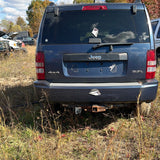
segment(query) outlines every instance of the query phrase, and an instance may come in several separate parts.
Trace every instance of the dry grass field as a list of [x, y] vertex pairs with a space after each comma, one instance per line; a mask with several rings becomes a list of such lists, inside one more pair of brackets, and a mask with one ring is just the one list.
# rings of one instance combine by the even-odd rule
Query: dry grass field
[[[0, 60], [0, 159], [3, 160], [78, 160], [154, 160], [160, 160], [160, 89], [159, 89], [156, 100], [152, 104], [151, 114], [147, 117], [139, 116], [141, 115], [136, 116], [128, 109], [123, 108], [110, 110], [105, 113], [94, 114], [86, 112], [80, 115], [75, 115], [70, 111], [66, 111], [62, 113], [55, 113], [49, 103], [40, 103], [37, 97], [33, 86], [33, 82], [36, 78], [35, 71], [35, 46], [27, 46], [28, 54], [24, 55], [20, 54], [13, 54], [8, 58]], [[160, 66], [157, 70], [156, 78], [160, 81]]]

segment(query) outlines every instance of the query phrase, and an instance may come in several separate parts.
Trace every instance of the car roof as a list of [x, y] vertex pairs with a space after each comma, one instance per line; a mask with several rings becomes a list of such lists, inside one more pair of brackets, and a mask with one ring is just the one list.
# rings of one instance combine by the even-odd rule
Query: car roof
[[46, 8], [46, 12], [51, 12], [55, 11], [53, 9], [57, 8], [59, 12], [60, 11], [68, 11], [79, 10], [83, 10], [81, 9], [85, 6], [106, 6], [108, 10], [109, 9], [131, 9], [132, 6], [135, 5], [137, 9], [142, 10], [144, 10], [144, 4], [142, 3], [100, 3], [84, 4], [80, 4], [64, 5], [55, 5], [54, 3], [50, 3], [50, 5]]

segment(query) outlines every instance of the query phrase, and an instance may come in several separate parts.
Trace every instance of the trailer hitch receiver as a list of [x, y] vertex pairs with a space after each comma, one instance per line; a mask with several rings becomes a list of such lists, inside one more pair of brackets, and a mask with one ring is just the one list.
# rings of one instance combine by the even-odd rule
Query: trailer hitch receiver
[[106, 111], [106, 107], [97, 105], [93, 105], [92, 107], [92, 111], [93, 113], [104, 112]]

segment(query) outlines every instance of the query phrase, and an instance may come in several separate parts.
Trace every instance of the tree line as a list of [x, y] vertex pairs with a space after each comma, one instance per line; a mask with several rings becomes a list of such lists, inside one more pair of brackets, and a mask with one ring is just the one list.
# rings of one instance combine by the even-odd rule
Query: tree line
[[[14, 22], [6, 20], [2, 20], [0, 24], [4, 31], [10, 33], [8, 32], [13, 32], [28, 31], [31, 37], [33, 34], [37, 34], [38, 32], [40, 23], [45, 9], [49, 4], [51, 2], [48, 0], [32, 0], [28, 7], [27, 11], [26, 12], [27, 16], [26, 20], [19, 16], [16, 21], [17, 22]], [[160, 17], [160, 1], [158, 0], [142, 0], [142, 1], [146, 6], [149, 12], [149, 14], [151, 18], [152, 19]], [[136, 0], [104, 0], [109, 3], [111, 2], [130, 3], [134, 2]], [[94, 3], [94, 0], [74, 0], [73, 3]], [[28, 23], [26, 21], [27, 19]]]
[[7, 20], [2, 20], [0, 23], [1, 28], [3, 28], [3, 31], [7, 33], [14, 32], [28, 31], [31, 37], [35, 34], [39, 33], [38, 32], [38, 31], [42, 16], [46, 7], [49, 5], [50, 1], [48, 0], [32, 0], [28, 7], [27, 11], [26, 12], [27, 16], [26, 20], [24, 19], [20, 16], [17, 18], [15, 22], [14, 22]]

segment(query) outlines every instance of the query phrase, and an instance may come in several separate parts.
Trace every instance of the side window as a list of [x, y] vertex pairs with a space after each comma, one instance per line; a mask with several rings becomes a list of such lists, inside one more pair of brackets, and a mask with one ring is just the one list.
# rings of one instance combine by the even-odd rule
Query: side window
[[157, 38], [160, 38], [160, 26], [157, 34]]
[[152, 25], [153, 33], [155, 33], [156, 27], [158, 23], [158, 21], [155, 21], [151, 23]]

